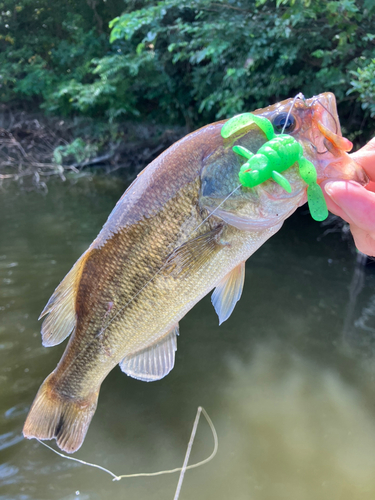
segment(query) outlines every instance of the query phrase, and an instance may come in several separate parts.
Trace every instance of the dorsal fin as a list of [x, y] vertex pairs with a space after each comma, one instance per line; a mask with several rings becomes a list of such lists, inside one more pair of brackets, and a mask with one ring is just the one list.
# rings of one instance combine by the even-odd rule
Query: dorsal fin
[[178, 324], [171, 329], [169, 333], [156, 343], [141, 351], [131, 356], [127, 356], [121, 361], [120, 366], [121, 370], [131, 377], [147, 382], [159, 380], [168, 374], [174, 368], [175, 354], [177, 347]]
[[215, 289], [212, 295], [211, 300], [219, 319], [219, 325], [228, 319], [233, 311], [236, 304], [241, 296], [244, 283], [245, 273], [245, 262], [242, 262], [223, 278]]
[[80, 278], [84, 263], [89, 252], [85, 252], [75, 264], [55, 290], [39, 317], [39, 319], [48, 314], [47, 318], [43, 321], [41, 331], [43, 345], [46, 347], [54, 346], [64, 341], [74, 329], [76, 322], [75, 301], [77, 288]]

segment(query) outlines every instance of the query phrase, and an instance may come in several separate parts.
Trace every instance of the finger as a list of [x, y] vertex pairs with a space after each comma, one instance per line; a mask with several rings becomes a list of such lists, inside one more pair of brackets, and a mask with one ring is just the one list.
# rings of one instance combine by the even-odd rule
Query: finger
[[375, 138], [373, 138], [362, 148], [356, 152], [350, 155], [365, 171], [371, 180], [375, 180]]
[[367, 190], [358, 184], [352, 181], [343, 181], [330, 181], [326, 182], [324, 187], [325, 191], [336, 205], [345, 213], [346, 217], [342, 217], [346, 220], [351, 220], [353, 224], [368, 232], [375, 232], [375, 193]]
[[374, 240], [375, 233], [372, 234], [362, 229], [355, 225], [350, 225], [350, 229], [354, 239], [357, 249], [363, 253], [370, 256], [375, 256], [375, 238]]
[[354, 222], [348, 215], [339, 205], [335, 203], [331, 197], [325, 190], [325, 185], [329, 183], [332, 183], [332, 181], [325, 181], [321, 183], [321, 187], [326, 201], [328, 210], [332, 213], [340, 217], [344, 220], [350, 224], [354, 224]]

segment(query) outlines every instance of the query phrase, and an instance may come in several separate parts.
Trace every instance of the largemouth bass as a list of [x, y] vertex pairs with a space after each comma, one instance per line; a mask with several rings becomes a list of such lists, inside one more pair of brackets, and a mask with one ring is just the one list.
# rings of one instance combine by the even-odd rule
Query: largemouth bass
[[[143, 170], [118, 202], [98, 236], [56, 289], [41, 315], [46, 317], [42, 326], [43, 346], [57, 345], [72, 335], [57, 367], [42, 384], [30, 410], [23, 431], [26, 438], [56, 439], [59, 447], [69, 453], [76, 451], [82, 444], [96, 408], [101, 383], [117, 363], [127, 375], [146, 381], [158, 380], [168, 374], [174, 365], [179, 320], [200, 300], [213, 289], [212, 301], [221, 323], [229, 317], [241, 295], [245, 274], [245, 261], [267, 240], [280, 229], [285, 219], [306, 201], [306, 186], [295, 164], [284, 173], [292, 188], [290, 194], [271, 179], [253, 188], [239, 187], [238, 175], [242, 159], [232, 151], [233, 145], [240, 145], [255, 153], [266, 141], [265, 134], [253, 123], [224, 140], [220, 134], [225, 120], [201, 128], [174, 144]], [[304, 154], [317, 168], [318, 182], [328, 178], [352, 179], [363, 184], [367, 182], [364, 172], [347, 154], [352, 145], [341, 133], [334, 94], [324, 93], [310, 99], [290, 99], [253, 112], [269, 119], [280, 133], [283, 126], [303, 146]]]

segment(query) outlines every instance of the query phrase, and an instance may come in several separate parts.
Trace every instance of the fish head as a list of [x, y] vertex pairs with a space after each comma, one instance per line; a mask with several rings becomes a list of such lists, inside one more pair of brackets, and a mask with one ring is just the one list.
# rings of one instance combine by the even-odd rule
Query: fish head
[[[364, 185], [369, 181], [364, 171], [348, 154], [354, 145], [342, 135], [337, 109], [335, 95], [329, 91], [308, 99], [296, 99], [292, 110], [295, 126], [290, 133], [303, 146], [304, 156], [315, 165], [318, 176], [318, 183], [327, 179], [333, 179], [352, 180]], [[286, 108], [290, 107], [292, 103], [284, 105], [284, 114]]]
[[[223, 140], [222, 145], [204, 158], [201, 176], [201, 188], [200, 203], [211, 213], [221, 218], [226, 222], [242, 230], [260, 230], [280, 224], [300, 206], [307, 201], [307, 185], [300, 176], [298, 161], [281, 173], [290, 182], [291, 192], [288, 192], [271, 178], [259, 185], [248, 189], [239, 183], [238, 173], [245, 159], [233, 152], [233, 145], [243, 146], [254, 154], [268, 141], [266, 135], [255, 123], [251, 123]], [[306, 99], [301, 95], [252, 112], [266, 118], [272, 123], [276, 135], [283, 133], [291, 135], [303, 147], [303, 156], [313, 163], [317, 171], [318, 183], [328, 179], [340, 179], [353, 180], [365, 186], [368, 181], [365, 171], [347, 154], [352, 148], [352, 143], [342, 136], [334, 94], [328, 92]]]

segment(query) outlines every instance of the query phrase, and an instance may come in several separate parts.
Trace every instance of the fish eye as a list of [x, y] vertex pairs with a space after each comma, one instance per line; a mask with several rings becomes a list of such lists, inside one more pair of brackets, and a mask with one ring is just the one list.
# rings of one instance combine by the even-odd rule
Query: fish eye
[[293, 131], [294, 130], [296, 125], [296, 121], [293, 115], [291, 113], [288, 118], [288, 113], [284, 112], [285, 113], [280, 113], [272, 120], [272, 124], [274, 128], [275, 132], [279, 133], [286, 132], [284, 133], [289, 133]]

